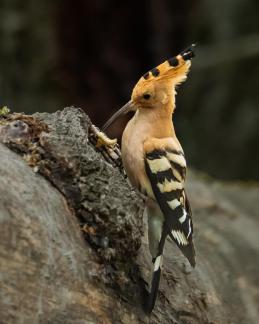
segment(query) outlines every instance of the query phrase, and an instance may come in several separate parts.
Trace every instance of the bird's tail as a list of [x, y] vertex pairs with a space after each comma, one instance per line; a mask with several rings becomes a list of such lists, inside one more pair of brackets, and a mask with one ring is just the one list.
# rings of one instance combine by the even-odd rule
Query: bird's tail
[[156, 300], [158, 293], [160, 279], [162, 268], [163, 261], [163, 257], [162, 253], [153, 259], [153, 263], [154, 265], [152, 278], [151, 285], [151, 289], [147, 299], [146, 308], [147, 313], [151, 313], [155, 305]]

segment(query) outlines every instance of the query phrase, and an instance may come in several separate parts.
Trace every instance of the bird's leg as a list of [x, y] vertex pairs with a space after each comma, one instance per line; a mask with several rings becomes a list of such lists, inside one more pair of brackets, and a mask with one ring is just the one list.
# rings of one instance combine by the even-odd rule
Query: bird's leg
[[92, 125], [91, 124], [91, 129], [90, 129], [92, 133], [96, 138], [96, 142], [95, 146], [98, 148], [102, 147], [103, 146], [114, 149], [117, 143], [117, 139], [111, 139], [103, 132], [99, 130], [96, 126]]
[[110, 139], [110, 138], [106, 136], [106, 134], [99, 130], [96, 126], [92, 125], [91, 124], [89, 131], [89, 139], [92, 144], [100, 151], [106, 160], [114, 165], [122, 169], [121, 154], [119, 147], [117, 143], [117, 139]]

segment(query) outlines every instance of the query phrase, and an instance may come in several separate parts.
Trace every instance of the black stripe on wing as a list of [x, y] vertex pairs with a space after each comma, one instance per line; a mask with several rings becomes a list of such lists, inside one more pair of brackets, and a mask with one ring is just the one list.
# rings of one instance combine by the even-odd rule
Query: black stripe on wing
[[[168, 151], [164, 150], [155, 150], [147, 154], [146, 153], [145, 166], [147, 175], [151, 183], [152, 188], [157, 201], [165, 217], [164, 234], [170, 236], [182, 251], [183, 253], [188, 259], [193, 267], [195, 264], [195, 254], [192, 240], [193, 226], [192, 224], [190, 207], [183, 188], [184, 180], [185, 159], [182, 152], [175, 151], [170, 155], [171, 159], [168, 158]], [[177, 171], [183, 175], [182, 181], [175, 175], [174, 168], [175, 164], [179, 165]]]

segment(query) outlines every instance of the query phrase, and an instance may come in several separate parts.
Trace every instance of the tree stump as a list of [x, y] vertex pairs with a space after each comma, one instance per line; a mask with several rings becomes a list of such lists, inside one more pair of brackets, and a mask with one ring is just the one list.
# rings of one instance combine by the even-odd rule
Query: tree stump
[[13, 114], [0, 117], [0, 236], [0, 323], [171, 323], [258, 323], [259, 313], [259, 218], [257, 204], [259, 189], [256, 185], [227, 183], [220, 183], [192, 171], [188, 176], [187, 189], [194, 213], [195, 242], [197, 253], [197, 267], [192, 271], [183, 257], [171, 241], [166, 243], [164, 268], [156, 307], [150, 317], [142, 311], [143, 289], [151, 274], [151, 265], [147, 242], [146, 220], [142, 220], [144, 202], [142, 197], [131, 188], [121, 171], [109, 163], [89, 141], [90, 121], [82, 110], [71, 107], [52, 114], [36, 114], [32, 116]]

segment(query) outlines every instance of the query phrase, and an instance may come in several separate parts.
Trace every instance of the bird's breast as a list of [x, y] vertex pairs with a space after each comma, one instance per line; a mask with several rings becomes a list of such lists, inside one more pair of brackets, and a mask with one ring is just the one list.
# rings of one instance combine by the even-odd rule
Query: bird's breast
[[143, 126], [139, 128], [134, 118], [128, 124], [125, 129], [122, 138], [122, 162], [130, 182], [135, 187], [141, 191], [146, 193], [150, 196], [153, 196], [151, 185], [146, 174], [145, 168], [144, 155], [144, 142], [147, 138], [148, 131]]

